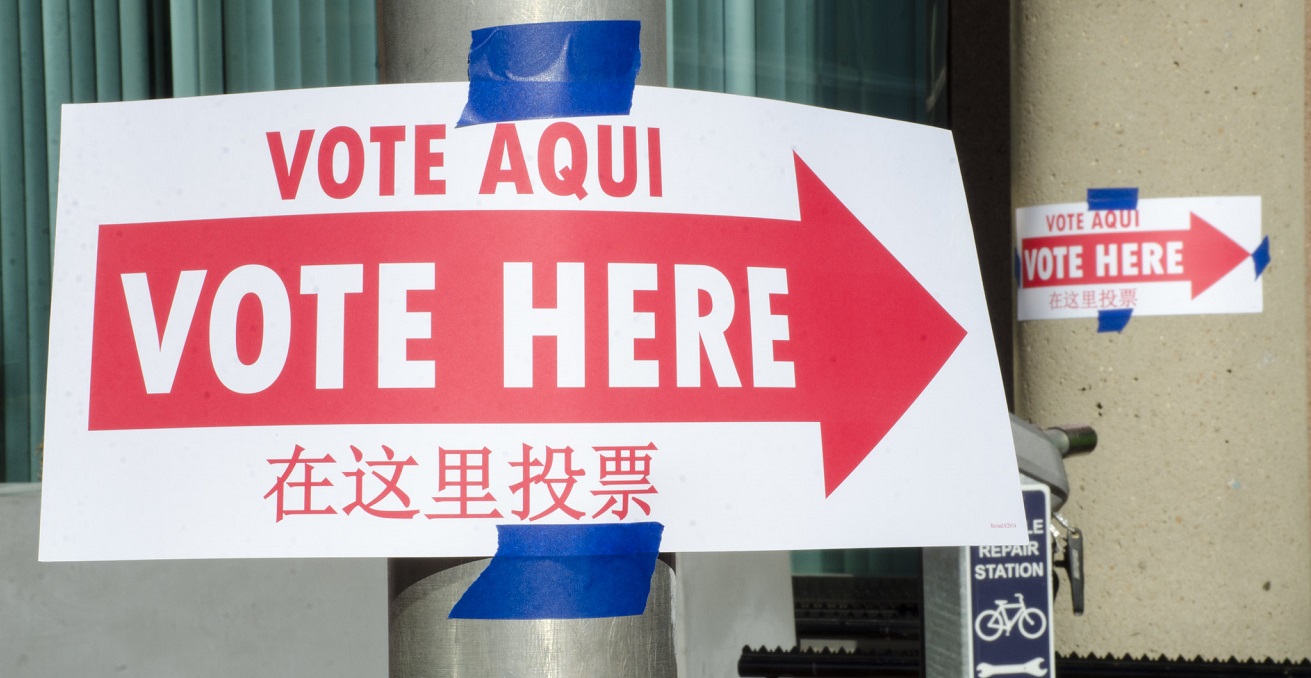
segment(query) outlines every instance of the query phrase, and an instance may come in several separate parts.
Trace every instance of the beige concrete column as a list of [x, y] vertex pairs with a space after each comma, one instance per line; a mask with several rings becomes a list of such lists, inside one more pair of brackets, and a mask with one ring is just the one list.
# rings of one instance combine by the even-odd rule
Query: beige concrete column
[[[1311, 68], [1307, 68], [1303, 78], [1305, 86], [1303, 111], [1305, 128], [1304, 137], [1304, 198], [1305, 202], [1304, 209], [1305, 223], [1311, 228]], [[1304, 62], [1311, 65], [1311, 11], [1307, 11], [1305, 19], [1305, 27], [1307, 38], [1304, 42]], [[1304, 249], [1304, 261], [1307, 266], [1306, 279], [1309, 306], [1311, 306], [1311, 246]], [[1307, 322], [1308, 336], [1311, 337], [1311, 308], [1309, 308]], [[1311, 439], [1311, 410], [1309, 409], [1307, 422], [1309, 439]], [[1306, 347], [1308, 363], [1311, 367], [1311, 340]], [[1308, 389], [1311, 394], [1311, 369], [1308, 369]]]
[[1265, 276], [1263, 314], [1133, 318], [1123, 334], [1097, 334], [1094, 320], [1021, 322], [1017, 338], [1017, 412], [1041, 425], [1086, 421], [1096, 426], [1102, 442], [1091, 457], [1069, 460], [1073, 498], [1064, 513], [1086, 531], [1088, 613], [1075, 619], [1063, 594], [1054, 623], [1060, 651], [1292, 658], [1311, 656], [1311, 506], [1308, 499], [1304, 156], [1305, 6], [1300, 0], [1081, 1], [1016, 0], [1013, 6], [1013, 206], [1082, 201], [1088, 187], [1138, 186], [1142, 198], [1259, 194], [1274, 261]]

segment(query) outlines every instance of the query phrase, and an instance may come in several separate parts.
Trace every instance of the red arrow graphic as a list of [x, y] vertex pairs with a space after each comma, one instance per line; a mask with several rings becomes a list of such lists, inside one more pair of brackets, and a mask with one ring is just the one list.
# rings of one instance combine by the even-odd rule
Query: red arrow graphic
[[1189, 228], [1185, 230], [1115, 232], [1027, 238], [1022, 243], [1023, 286], [1032, 288], [1052, 286], [1184, 281], [1190, 283], [1192, 299], [1199, 296], [1245, 260], [1250, 254], [1225, 234], [1197, 215], [1190, 212]]
[[[100, 230], [93, 338], [90, 427], [97, 430], [218, 426], [405, 423], [820, 422], [826, 492], [832, 493], [868, 455], [920, 395], [966, 335], [963, 329], [797, 157], [800, 221], [714, 216], [572, 211], [490, 211], [335, 214], [103, 226]], [[290, 328], [287, 355], [270, 386], [253, 393], [234, 393], [216, 374], [210, 317], [217, 290], [233, 270], [252, 264], [272, 270], [285, 287]], [[532, 262], [534, 308], [556, 307], [556, 262], [583, 263], [585, 382], [581, 387], [557, 387], [555, 337], [534, 339], [533, 387], [505, 387], [503, 341], [504, 262]], [[720, 385], [702, 349], [700, 387], [676, 385], [675, 265], [710, 266], [731, 283], [735, 310], [724, 336], [741, 386]], [[607, 271], [610, 263], [653, 264], [657, 288], [633, 293], [633, 308], [654, 317], [654, 337], [634, 341], [634, 358], [658, 362], [658, 386], [626, 387], [609, 385]], [[168, 392], [147, 393], [126, 296], [124, 274], [145, 274], [159, 338], [185, 314], [186, 303], [173, 303], [182, 271], [206, 271]], [[379, 385], [379, 298], [388, 294], [380, 279], [383, 264], [432, 263], [432, 288], [402, 292], [400, 304], [427, 324], [404, 345], [411, 369], [431, 375], [432, 387], [394, 388]], [[305, 266], [361, 265], [362, 287], [345, 295], [340, 387], [316, 388], [316, 348], [320, 297], [301, 293]], [[794, 363], [795, 388], [754, 385], [747, 268], [785, 269], [788, 292], [770, 296], [771, 314], [786, 316], [789, 336], [772, 344], [776, 360]], [[262, 319], [278, 307], [249, 294], [240, 299], [235, 331], [237, 356], [243, 365], [255, 364], [278, 331]]]

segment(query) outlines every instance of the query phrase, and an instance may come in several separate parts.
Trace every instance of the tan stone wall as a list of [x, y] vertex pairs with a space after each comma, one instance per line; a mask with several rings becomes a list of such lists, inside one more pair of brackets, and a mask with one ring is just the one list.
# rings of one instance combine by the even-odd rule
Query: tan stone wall
[[1138, 186], [1142, 197], [1259, 195], [1274, 262], [1265, 274], [1263, 314], [1133, 318], [1123, 334], [1097, 334], [1094, 320], [1021, 322], [1017, 338], [1017, 412], [1041, 425], [1086, 421], [1097, 428], [1102, 442], [1093, 456], [1069, 460], [1073, 498], [1064, 513], [1086, 531], [1088, 613], [1074, 618], [1063, 590], [1054, 622], [1060, 651], [1292, 658], [1311, 656], [1311, 505], [1308, 500], [1305, 208], [1305, 6], [1300, 0], [1121, 0], [1108, 2], [1017, 0], [1013, 22], [1013, 206], [1082, 201], [1088, 187]]

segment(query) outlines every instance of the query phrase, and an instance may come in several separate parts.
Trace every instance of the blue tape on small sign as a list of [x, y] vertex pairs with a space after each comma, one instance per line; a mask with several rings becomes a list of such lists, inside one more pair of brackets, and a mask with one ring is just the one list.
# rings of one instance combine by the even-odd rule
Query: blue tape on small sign
[[1258, 247], [1251, 254], [1255, 267], [1255, 276], [1258, 280], [1271, 261], [1269, 238], [1267, 235]]
[[1108, 309], [1099, 311], [1098, 316], [1098, 327], [1097, 331], [1100, 333], [1111, 332], [1121, 332], [1124, 330], [1131, 318], [1133, 310], [1131, 307], [1124, 309]]
[[664, 526], [658, 522], [592, 525], [498, 525], [498, 550], [484, 571], [454, 606], [448, 617], [459, 619], [580, 619], [639, 615], [644, 612]]
[[630, 112], [636, 77], [641, 64], [639, 44], [640, 21], [578, 21], [496, 26], [473, 31], [469, 57], [469, 96], [457, 127], [483, 123], [576, 116], [625, 115]]
[[1087, 192], [1087, 202], [1089, 211], [1106, 210], [1132, 210], [1137, 209], [1139, 188], [1103, 188], [1097, 189], [1089, 188]]

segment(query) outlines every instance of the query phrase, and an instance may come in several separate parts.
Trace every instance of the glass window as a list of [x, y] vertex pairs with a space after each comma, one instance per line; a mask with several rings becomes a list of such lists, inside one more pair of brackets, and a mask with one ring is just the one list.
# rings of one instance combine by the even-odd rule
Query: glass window
[[947, 0], [671, 0], [669, 23], [670, 81], [676, 87], [764, 97], [947, 127]]
[[0, 457], [0, 482], [40, 481], [55, 205], [61, 104], [129, 100], [332, 85], [376, 83], [376, 37], [374, 0], [105, 0], [70, 2], [18, 1], [0, 5], [0, 271], [0, 386], [3, 390], [3, 453]]
[[[669, 69], [671, 86], [770, 98], [947, 127], [947, 0], [671, 0], [669, 22]], [[919, 549], [857, 549], [793, 552], [793, 570], [798, 574], [830, 574], [918, 576]]]

